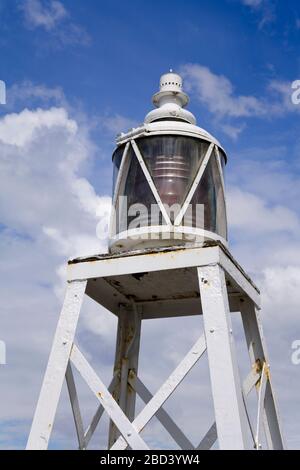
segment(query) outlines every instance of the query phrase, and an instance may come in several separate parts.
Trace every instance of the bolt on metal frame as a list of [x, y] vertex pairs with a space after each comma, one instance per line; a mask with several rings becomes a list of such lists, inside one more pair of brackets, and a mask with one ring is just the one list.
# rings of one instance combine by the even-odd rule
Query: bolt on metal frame
[[[86, 449], [105, 410], [111, 421], [107, 448], [115, 450], [130, 448], [134, 450], [149, 448], [140, 433], [155, 415], [181, 449], [210, 449], [217, 439], [220, 449], [261, 449], [264, 431], [269, 449], [282, 449], [284, 446], [271, 379], [270, 369], [259, 317], [260, 299], [259, 291], [221, 243], [211, 242], [197, 248], [169, 249], [113, 255], [101, 255], [90, 258], [82, 258], [69, 262], [67, 290], [26, 449], [47, 449], [65, 376], [67, 384], [80, 449]], [[153, 396], [139, 378], [138, 365], [141, 323], [144, 319], [203, 314], [204, 332], [183, 359]], [[215, 416], [215, 421], [197, 445], [192, 444], [163, 406], [168, 399], [205, 352], [207, 352]], [[107, 388], [75, 344], [76, 328], [84, 295], [89, 296], [119, 317], [114, 373], [111, 383]], [[240, 379], [231, 324], [231, 312], [241, 312], [252, 367], [244, 381]], [[72, 368], [76, 368], [100, 403], [88, 428], [84, 431]], [[247, 395], [256, 387], [258, 394], [256, 423], [251, 423], [247, 405]], [[145, 403], [144, 409], [135, 417], [135, 403], [137, 393]], [[163, 285], [160, 291], [158, 285], [168, 282], [174, 290], [166, 297]], [[198, 296], [191, 296], [190, 283], [198, 286]], [[153, 300], [154, 286], [158, 295], [157, 300]]]

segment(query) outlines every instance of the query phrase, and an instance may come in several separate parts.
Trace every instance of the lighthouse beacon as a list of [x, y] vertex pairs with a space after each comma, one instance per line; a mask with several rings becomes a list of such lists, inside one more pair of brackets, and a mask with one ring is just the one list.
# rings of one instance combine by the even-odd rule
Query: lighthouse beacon
[[[27, 449], [46, 449], [49, 444], [62, 387], [66, 380], [79, 448], [87, 450], [104, 412], [109, 416], [107, 447], [112, 450], [148, 450], [153, 442], [162, 442], [163, 436], [148, 438], [141, 432], [155, 416], [174, 441], [173, 448], [186, 450], [225, 449], [283, 449], [284, 445], [260, 318], [260, 291], [233, 257], [228, 248], [224, 177], [227, 156], [219, 141], [197, 125], [194, 115], [186, 109], [189, 97], [183, 90], [181, 77], [171, 71], [161, 76], [159, 90], [153, 97], [154, 109], [147, 114], [143, 125], [118, 136], [116, 149], [113, 153], [113, 207], [110, 226], [109, 252], [73, 259], [68, 262], [65, 297], [27, 445]], [[103, 363], [107, 371], [107, 357], [87, 358], [76, 343], [76, 329], [85, 295], [117, 317], [118, 324], [114, 362], [110, 384], [101, 379]], [[166, 359], [161, 353], [159, 368], [153, 363], [154, 373], [148, 370], [141, 372], [139, 366], [140, 341], [143, 322], [165, 318], [164, 328], [160, 335], [152, 328], [152, 339], [148, 344], [149, 356], [152, 348], [159, 354], [162, 336], [165, 343], [173, 341], [167, 326], [176, 316], [181, 334], [191, 339], [191, 347], [169, 376], [164, 378], [157, 389], [157, 369], [168, 370], [169, 364], [161, 367]], [[207, 402], [203, 396], [191, 401], [189, 397], [181, 402], [181, 425], [175, 412], [171, 417], [164, 405], [199, 360], [208, 362], [206, 383], [210, 384], [214, 416], [212, 422], [205, 422]], [[84, 380], [97, 402], [94, 414], [88, 426], [84, 429], [76, 383], [79, 378]], [[240, 318], [250, 361], [244, 364], [236, 351], [233, 316]], [[193, 408], [201, 411], [201, 420], [196, 422], [197, 439], [193, 443], [187, 436], [190, 424], [183, 416], [193, 416]], [[193, 345], [194, 333], [180, 317], [193, 316], [203, 331]], [[146, 405], [137, 413], [135, 404], [137, 395]], [[90, 352], [88, 342], [82, 349]], [[97, 341], [91, 350], [95, 356]], [[244, 340], [239, 335], [239, 345]]]
[[113, 188], [113, 207], [110, 238], [110, 251], [114, 253], [124, 251], [162, 246], [194, 246], [206, 240], [218, 240], [227, 246], [227, 227], [224, 182], [224, 170], [227, 159], [226, 153], [217, 140], [209, 133], [196, 125], [196, 119], [192, 113], [186, 109], [189, 99], [183, 88], [181, 76], [170, 71], [160, 77], [160, 89], [153, 97], [152, 101], [156, 108], [147, 114], [144, 124], [126, 133], [120, 134], [117, 139], [117, 147], [113, 154], [114, 181]]

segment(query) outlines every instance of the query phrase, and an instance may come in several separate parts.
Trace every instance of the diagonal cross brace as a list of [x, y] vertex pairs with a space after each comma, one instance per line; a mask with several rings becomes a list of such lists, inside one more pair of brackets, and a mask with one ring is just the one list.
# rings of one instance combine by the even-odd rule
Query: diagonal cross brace
[[149, 449], [146, 444], [140, 436], [135, 427], [128, 419], [107, 389], [105, 385], [97, 375], [88, 362], [76, 346], [73, 345], [70, 358], [72, 362], [95, 395], [119, 430], [125, 438], [126, 446], [129, 444], [133, 450], [145, 450]]
[[[174, 391], [188, 373], [200, 358], [206, 350], [206, 342], [204, 334], [203, 334], [188, 353], [162, 386], [132, 423], [135, 428], [140, 433], [146, 425], [157, 412]], [[129, 445], [121, 435], [111, 448], [111, 450], [124, 450]]]
[[[156, 417], [161, 423], [181, 449], [188, 450], [193, 450], [194, 446], [184, 434], [165, 410], [161, 407], [156, 413]], [[147, 404], [153, 397], [151, 393], [143, 383], [137, 376], [133, 376], [132, 378], [129, 376], [128, 382], [132, 388], [136, 391], [142, 400]]]
[[265, 396], [267, 381], [267, 367], [265, 362], [264, 362], [261, 374], [261, 378], [259, 386], [258, 395], [258, 400], [257, 419], [256, 428], [255, 443], [255, 447], [258, 451], [261, 447], [261, 445], [259, 441], [260, 439], [262, 429], [262, 425], [264, 409]]
[[146, 164], [140, 151], [135, 141], [136, 140], [131, 140], [131, 144], [133, 148], [136, 157], [139, 163], [147, 181], [150, 188], [155, 199], [164, 218], [167, 225], [172, 226], [171, 221], [166, 209], [161, 199], [157, 189], [154, 183]]
[[[199, 444], [196, 448], [196, 450], [209, 450], [217, 439], [217, 432], [216, 423], [214, 422], [208, 431]], [[245, 379], [243, 383], [243, 396], [247, 396], [259, 380], [261, 376], [259, 373], [252, 370]]]
[[[86, 430], [84, 436], [85, 449], [88, 445], [95, 431], [102, 416], [104, 411], [105, 411], [103, 405], [100, 403], [94, 415], [90, 424]], [[109, 393], [110, 392], [111, 394], [113, 390], [117, 381], [117, 376], [115, 375], [112, 380], [108, 388]]]
[[191, 201], [196, 190], [204, 173], [210, 159], [215, 146], [212, 142], [208, 148], [203, 160], [204, 161], [201, 161], [194, 180], [190, 189], [180, 210], [177, 216], [176, 217], [174, 224], [176, 226], [180, 225], [185, 214]]
[[79, 449], [85, 449], [85, 439], [82, 418], [80, 410], [78, 397], [76, 388], [72, 368], [69, 360], [66, 372], [66, 379], [72, 411], [79, 445]]

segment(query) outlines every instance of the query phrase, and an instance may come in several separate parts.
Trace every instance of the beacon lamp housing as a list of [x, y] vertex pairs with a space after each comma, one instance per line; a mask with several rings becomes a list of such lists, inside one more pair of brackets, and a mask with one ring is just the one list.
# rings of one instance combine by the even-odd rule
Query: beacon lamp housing
[[182, 81], [178, 74], [171, 73], [161, 76], [160, 91], [153, 96], [153, 103], [157, 107], [146, 116], [144, 124], [126, 133], [120, 134], [117, 139], [117, 147], [113, 154], [113, 208], [110, 226], [109, 248], [111, 253], [174, 246], [193, 246], [201, 244], [206, 240], [219, 240], [227, 247], [227, 224], [224, 181], [224, 169], [227, 159], [225, 152], [217, 140], [205, 130], [197, 126], [195, 116], [184, 108], [188, 102], [188, 97], [182, 90]]

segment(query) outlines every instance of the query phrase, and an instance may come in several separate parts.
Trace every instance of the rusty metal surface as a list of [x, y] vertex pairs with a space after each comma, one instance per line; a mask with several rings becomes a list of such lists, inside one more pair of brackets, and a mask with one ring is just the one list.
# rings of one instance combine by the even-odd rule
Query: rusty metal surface
[[90, 262], [102, 260], [106, 260], [133, 256], [151, 254], [165, 253], [173, 251], [183, 251], [187, 249], [195, 249], [204, 248], [210, 246], [219, 246], [220, 243], [214, 242], [205, 242], [194, 247], [185, 247], [187, 246], [181, 247], [175, 246], [171, 247], [151, 248], [145, 248], [142, 250], [133, 250], [125, 252], [117, 253], [105, 253], [97, 254], [92, 256], [75, 258], [68, 261], [68, 264], [75, 264], [85, 262]]
[[200, 248], [219, 247], [228, 257], [232, 262], [248, 281], [257, 292], [260, 293], [260, 291], [253, 281], [240, 265], [234, 258], [228, 249], [219, 241], [205, 241], [200, 245], [193, 247], [174, 247], [151, 249], [138, 250], [126, 252], [115, 254], [107, 253], [86, 257], [81, 257], [69, 260], [68, 263], [70, 265], [87, 262], [94, 262], [103, 260], [107, 260], [119, 258], [123, 258], [132, 256], [145, 255], [160, 254], [171, 252], [179, 252], [187, 250], [196, 250]]
[[[132, 300], [136, 303], [143, 318], [151, 318], [202, 314], [202, 310], [198, 280], [196, 268], [179, 269], [122, 275], [117, 275], [89, 280], [86, 293], [93, 299], [101, 304], [111, 312], [118, 314], [120, 304], [129, 306]], [[232, 279], [227, 279], [227, 287], [231, 311], [238, 311], [234, 303], [244, 296], [238, 285], [234, 283]]]
[[140, 273], [124, 276], [113, 276], [105, 278], [106, 281], [122, 294], [130, 297], [136, 302], [144, 302], [173, 299], [199, 298], [199, 288], [197, 284], [197, 278], [195, 275], [195, 269], [177, 269], [165, 271], [162, 276], [159, 272]]

